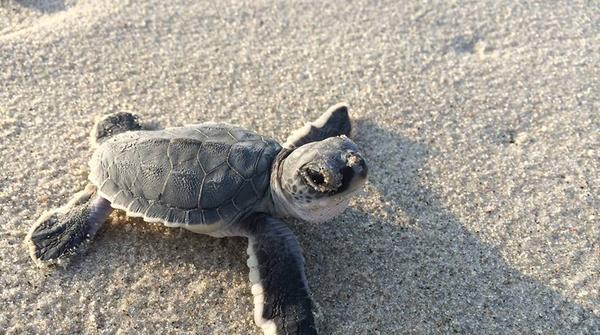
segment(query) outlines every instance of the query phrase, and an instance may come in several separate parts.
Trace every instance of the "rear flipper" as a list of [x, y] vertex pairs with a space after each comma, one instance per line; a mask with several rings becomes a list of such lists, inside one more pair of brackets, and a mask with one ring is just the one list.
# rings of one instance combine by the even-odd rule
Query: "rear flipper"
[[265, 335], [276, 335], [280, 334], [293, 335], [317, 335], [313, 312], [314, 304], [311, 297], [304, 271], [304, 259], [299, 245], [291, 230], [281, 221], [264, 214], [258, 214], [248, 219], [245, 233], [249, 240], [248, 252], [249, 258], [247, 263], [250, 268], [250, 280], [252, 284], [252, 293], [254, 297], [254, 319]]
[[30, 230], [25, 240], [30, 250], [30, 255], [37, 265], [43, 265], [59, 263], [66, 261], [79, 252], [87, 241], [91, 240], [112, 211], [110, 202], [96, 194], [96, 186], [88, 185], [84, 190], [74, 195], [72, 199], [63, 207], [46, 212], [39, 218]]

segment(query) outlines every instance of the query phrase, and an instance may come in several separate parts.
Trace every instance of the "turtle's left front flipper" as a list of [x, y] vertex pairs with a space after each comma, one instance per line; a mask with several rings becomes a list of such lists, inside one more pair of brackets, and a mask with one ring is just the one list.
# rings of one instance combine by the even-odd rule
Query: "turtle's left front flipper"
[[304, 271], [304, 259], [299, 245], [291, 230], [281, 221], [265, 214], [256, 214], [248, 219], [245, 225], [249, 242], [248, 251], [250, 272], [249, 276], [252, 283], [252, 293], [254, 297], [254, 319], [257, 325], [262, 328], [265, 335], [285, 334], [294, 335], [313, 335], [317, 334], [314, 322], [313, 309], [313, 304]]
[[322, 115], [316, 120], [293, 132], [287, 139], [283, 146], [284, 148], [291, 149], [297, 148], [308, 143], [320, 141], [330, 137], [334, 137], [343, 135], [350, 136], [352, 127], [347, 105], [342, 102], [331, 107]]
[[93, 238], [112, 210], [109, 201], [97, 195], [95, 186], [89, 184], [84, 190], [74, 195], [72, 199], [63, 207], [46, 212], [38, 219], [30, 230], [25, 241], [28, 245], [32, 259], [39, 265], [45, 265], [67, 260], [81, 250], [83, 244]]

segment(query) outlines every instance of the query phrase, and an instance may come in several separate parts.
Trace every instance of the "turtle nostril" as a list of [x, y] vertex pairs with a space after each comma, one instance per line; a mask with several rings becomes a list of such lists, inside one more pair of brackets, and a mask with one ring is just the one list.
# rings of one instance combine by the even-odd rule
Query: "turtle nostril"
[[361, 164], [362, 158], [359, 154], [356, 153], [351, 151], [346, 154], [346, 165], [351, 167], [357, 165]]
[[355, 152], [348, 152], [346, 156], [346, 164], [348, 167], [352, 167], [357, 173], [361, 174], [366, 173], [367, 168], [366, 163], [364, 159], [361, 155]]

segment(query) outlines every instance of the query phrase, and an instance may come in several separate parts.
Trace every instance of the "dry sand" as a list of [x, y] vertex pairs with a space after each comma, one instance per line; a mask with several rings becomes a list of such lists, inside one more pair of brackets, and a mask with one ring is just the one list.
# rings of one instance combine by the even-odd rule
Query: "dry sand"
[[63, 270], [43, 271], [34, 267], [22, 243], [28, 227], [48, 208], [59, 206], [85, 185], [90, 148], [86, 138], [96, 116], [121, 109], [137, 112], [147, 121], [166, 127], [207, 120], [231, 121], [282, 140], [289, 132], [321, 114], [332, 102], [348, 101], [358, 122], [356, 140], [370, 161], [370, 184], [342, 216], [324, 225], [291, 222], [306, 253], [308, 277], [323, 316], [322, 334], [600, 334], [600, 150], [600, 7], [596, 1], [552, 1], [542, 2], [484, 1], [471, 3], [404, 1], [335, 1], [304, 3], [261, 1], [208, 3], [204, 1], [27, 1], [1, 0], [0, 13], [0, 334], [58, 333], [120, 334], [258, 334], [253, 324], [244, 239], [216, 239], [129, 219], [116, 212], [85, 255]]

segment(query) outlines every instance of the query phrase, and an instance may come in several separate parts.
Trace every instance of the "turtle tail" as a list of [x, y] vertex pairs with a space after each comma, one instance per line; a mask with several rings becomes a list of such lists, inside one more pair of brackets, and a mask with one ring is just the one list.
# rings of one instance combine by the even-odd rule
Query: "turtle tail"
[[118, 112], [116, 113], [110, 114], [103, 116], [97, 120], [90, 134], [90, 141], [93, 147], [97, 146], [110, 137], [127, 131], [142, 130], [143, 128], [139, 122], [138, 116], [127, 112]]

